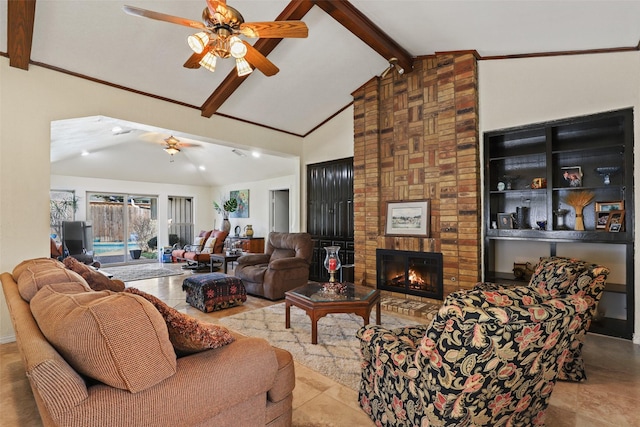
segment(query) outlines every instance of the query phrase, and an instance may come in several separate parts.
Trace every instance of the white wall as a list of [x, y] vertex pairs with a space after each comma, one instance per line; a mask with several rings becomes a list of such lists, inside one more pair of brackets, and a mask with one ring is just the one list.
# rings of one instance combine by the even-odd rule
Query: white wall
[[304, 138], [303, 151], [305, 165], [343, 158], [352, 157], [354, 154], [354, 129], [353, 114], [354, 116], [353, 104], [345, 109], [331, 120]]
[[[110, 87], [31, 65], [28, 71], [10, 67], [7, 57], [0, 57], [0, 272], [11, 271], [15, 265], [24, 259], [49, 256], [50, 125], [53, 120], [100, 115], [171, 129], [231, 143], [240, 146], [254, 146], [272, 152], [302, 157], [302, 138], [218, 116], [204, 118], [196, 110]], [[0, 343], [12, 338], [13, 330], [2, 294], [0, 300]]]
[[[640, 52], [631, 52], [516, 59], [479, 61], [479, 105], [481, 134], [488, 131], [520, 125], [584, 115], [630, 107], [634, 107], [634, 137], [636, 145], [640, 144]], [[635, 285], [635, 309], [634, 342], [640, 343], [640, 258], [635, 255], [635, 277], [628, 282]], [[635, 186], [634, 190], [635, 200], [639, 200], [640, 167], [636, 166], [634, 174]], [[612, 269], [624, 269], [625, 265], [620, 258], [615, 259], [609, 258], [606, 265]], [[634, 165], [640, 165], [640, 150], [634, 150]], [[636, 254], [640, 235], [640, 227], [635, 228]]]
[[[289, 214], [290, 224], [290, 231], [295, 232], [300, 231], [300, 209], [297, 208], [300, 204], [300, 189], [298, 175], [282, 177], [255, 182], [239, 183], [227, 186], [213, 188], [211, 191], [212, 198], [219, 203], [222, 197], [228, 198], [230, 191], [249, 189], [249, 218], [229, 218], [231, 225], [231, 234], [234, 234], [234, 228], [239, 225], [243, 235], [246, 225], [251, 224], [254, 231], [254, 237], [262, 237], [267, 238], [269, 232], [270, 216], [270, 190], [289, 190], [290, 204], [289, 202], [290, 210]], [[219, 214], [215, 213], [216, 223], [216, 228], [219, 228], [223, 217]]]

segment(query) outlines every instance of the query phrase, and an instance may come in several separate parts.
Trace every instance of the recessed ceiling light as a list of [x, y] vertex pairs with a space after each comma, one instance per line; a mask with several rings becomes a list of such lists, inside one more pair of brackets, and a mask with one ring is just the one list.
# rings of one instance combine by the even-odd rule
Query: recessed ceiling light
[[199, 168], [199, 169], [203, 171], [207, 169], [205, 167], [204, 165], [200, 165]]
[[90, 153], [88, 151], [84, 150], [81, 152], [81, 156], [88, 156]]
[[259, 152], [255, 151], [254, 152], [253, 150], [252, 155], [254, 158], [258, 158], [262, 155]]

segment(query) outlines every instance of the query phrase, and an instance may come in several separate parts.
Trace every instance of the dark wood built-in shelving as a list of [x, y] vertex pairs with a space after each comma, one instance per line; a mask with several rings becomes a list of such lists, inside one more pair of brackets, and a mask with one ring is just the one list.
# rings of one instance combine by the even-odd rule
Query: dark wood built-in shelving
[[[484, 244], [484, 280], [515, 284], [519, 283], [510, 272], [495, 271], [497, 266], [496, 251], [498, 246], [507, 242], [536, 243], [536, 251], [540, 250], [540, 243], [545, 244], [549, 251], [543, 254], [531, 253], [542, 256], [556, 255], [559, 243], [623, 245], [626, 259], [620, 264], [625, 266], [625, 283], [608, 283], [604, 293], [624, 294], [626, 319], [604, 317], [593, 324], [592, 331], [631, 340], [634, 323], [634, 251], [633, 112], [631, 108], [597, 114], [488, 132], [484, 133]], [[624, 200], [624, 229], [618, 233], [596, 227], [595, 202], [617, 201]], [[595, 200], [583, 210], [585, 230], [575, 230], [574, 210], [564, 203], [564, 198], [573, 191], [587, 190], [595, 194]], [[499, 223], [499, 214], [515, 214], [518, 207], [528, 207], [525, 227], [507, 228], [492, 228], [493, 223]], [[580, 187], [571, 187], [563, 179], [563, 169], [577, 166], [582, 169], [583, 175]], [[618, 167], [618, 172], [610, 176], [610, 183], [604, 183], [604, 176], [595, 171], [599, 167]], [[546, 178], [546, 188], [531, 189], [533, 178]], [[560, 209], [568, 209], [563, 222], [566, 229], [561, 229], [556, 212]], [[536, 224], [546, 220], [542, 229]], [[588, 259], [594, 263], [598, 259]]]

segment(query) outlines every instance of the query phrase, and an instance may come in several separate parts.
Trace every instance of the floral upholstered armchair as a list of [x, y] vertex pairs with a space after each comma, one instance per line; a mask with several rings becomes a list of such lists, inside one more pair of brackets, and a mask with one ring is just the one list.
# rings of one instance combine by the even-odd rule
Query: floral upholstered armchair
[[[542, 257], [537, 265], [528, 285], [509, 288], [523, 294], [545, 299], [555, 298], [570, 295], [579, 295], [587, 301], [588, 309], [585, 319], [578, 332], [576, 339], [571, 344], [570, 353], [560, 374], [558, 379], [578, 382], [586, 379], [586, 374], [582, 357], [582, 349], [585, 338], [593, 317], [596, 313], [598, 304], [602, 296], [609, 271], [606, 267], [576, 259], [555, 256], [557, 257]], [[504, 285], [492, 283], [480, 283], [474, 288], [487, 291], [505, 289]]]
[[380, 426], [494, 426], [498, 425], [531, 426], [544, 425], [544, 415], [559, 372], [570, 352], [569, 348], [587, 315], [588, 303], [578, 295], [546, 299], [525, 291], [504, 289], [488, 291], [461, 291], [450, 294], [430, 325], [389, 330], [377, 325], [368, 325], [358, 331], [363, 359], [359, 403], [363, 410]]

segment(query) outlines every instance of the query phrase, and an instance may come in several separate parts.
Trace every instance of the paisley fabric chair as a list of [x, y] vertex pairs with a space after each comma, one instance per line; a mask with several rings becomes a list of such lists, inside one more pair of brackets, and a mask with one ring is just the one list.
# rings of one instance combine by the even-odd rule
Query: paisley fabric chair
[[578, 294], [555, 298], [544, 298], [526, 290], [461, 291], [450, 294], [430, 325], [389, 330], [377, 325], [367, 325], [358, 331], [363, 359], [359, 404], [378, 426], [543, 426], [546, 409], [559, 372], [570, 352], [570, 344], [575, 340], [589, 308], [588, 302]]
[[[609, 270], [608, 268], [576, 259], [561, 257], [546, 257], [540, 259], [530, 280], [529, 284], [525, 286], [511, 287], [511, 291], [516, 291], [523, 295], [527, 294], [539, 298], [548, 299], [571, 295], [578, 295], [585, 299], [589, 306], [585, 321], [581, 326], [575, 341], [570, 346], [571, 353], [567, 359], [558, 379], [578, 382], [586, 379], [582, 350], [585, 338], [593, 317], [596, 313], [598, 304], [602, 296]], [[505, 285], [490, 283], [479, 283], [474, 289], [497, 290], [504, 289]]]

